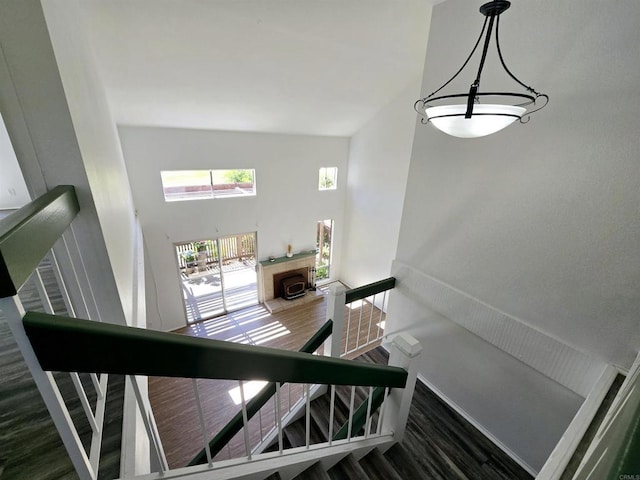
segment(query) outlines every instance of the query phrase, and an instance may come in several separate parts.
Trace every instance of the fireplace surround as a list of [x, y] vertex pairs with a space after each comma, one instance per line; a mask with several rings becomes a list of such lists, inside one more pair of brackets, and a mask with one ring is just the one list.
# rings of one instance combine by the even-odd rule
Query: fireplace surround
[[309, 270], [315, 266], [315, 259], [316, 255], [315, 251], [296, 253], [291, 257], [279, 257], [271, 261], [267, 260], [259, 262], [258, 272], [259, 290], [259, 299], [262, 304], [272, 299], [277, 298], [282, 296], [282, 285], [281, 281], [285, 278], [298, 274], [303, 276], [307, 288], [309, 285]]

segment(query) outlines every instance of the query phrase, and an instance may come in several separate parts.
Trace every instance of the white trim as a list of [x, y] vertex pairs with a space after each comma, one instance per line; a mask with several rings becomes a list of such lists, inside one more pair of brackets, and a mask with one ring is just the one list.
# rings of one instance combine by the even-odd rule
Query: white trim
[[611, 386], [615, 380], [619, 372], [614, 366], [607, 366], [603, 371], [600, 377], [572, 420], [565, 432], [558, 442], [537, 476], [535, 480], [553, 480], [560, 479], [577, 448], [598, 411]]
[[[392, 273], [397, 280], [394, 297], [398, 295], [408, 296], [422, 306], [428, 308], [469, 331], [525, 364], [559, 383], [584, 398], [589, 394], [606, 363], [588, 353], [566, 343], [562, 340], [529, 324], [522, 319], [507, 313], [453, 286], [398, 260], [393, 260]], [[388, 336], [398, 332], [384, 332]]]
[[136, 477], [126, 477], [138, 480], [166, 480], [182, 478], [192, 480], [209, 480], [213, 478], [220, 480], [260, 480], [277, 471], [283, 480], [293, 478], [305, 469], [317, 462], [321, 462], [323, 469], [327, 470], [349, 454], [357, 455], [359, 451], [369, 451], [375, 448], [383, 448], [394, 443], [393, 435], [382, 435], [360, 440], [345, 440], [335, 441], [330, 447], [327, 443], [312, 445], [308, 448], [304, 446], [286, 450], [283, 454], [272, 452], [256, 455], [250, 462], [243, 458], [216, 462], [213, 468], [203, 465], [188, 467], [167, 471], [162, 475], [157, 473]]
[[537, 471], [523, 460], [503, 443], [481, 424], [479, 423], [462, 408], [449, 398], [441, 391], [432, 384], [426, 380], [422, 374], [418, 373], [417, 378], [434, 393], [451, 408], [464, 418], [468, 422], [483, 434], [489, 440], [534, 477], [537, 475]]

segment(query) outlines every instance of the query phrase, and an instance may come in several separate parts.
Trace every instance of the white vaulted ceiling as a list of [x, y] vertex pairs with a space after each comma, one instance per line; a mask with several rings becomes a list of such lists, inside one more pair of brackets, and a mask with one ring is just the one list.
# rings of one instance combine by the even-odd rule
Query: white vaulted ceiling
[[90, 0], [84, 2], [88, 32], [115, 121], [119, 124], [350, 136], [422, 72], [431, 4], [429, 0], [237, 0]]

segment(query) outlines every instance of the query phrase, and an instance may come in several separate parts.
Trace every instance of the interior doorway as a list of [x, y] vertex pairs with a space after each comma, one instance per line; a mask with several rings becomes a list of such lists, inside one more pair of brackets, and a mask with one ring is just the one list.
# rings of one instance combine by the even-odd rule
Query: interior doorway
[[190, 323], [214, 317], [258, 304], [256, 262], [256, 234], [253, 232], [178, 244], [175, 247], [187, 321]]

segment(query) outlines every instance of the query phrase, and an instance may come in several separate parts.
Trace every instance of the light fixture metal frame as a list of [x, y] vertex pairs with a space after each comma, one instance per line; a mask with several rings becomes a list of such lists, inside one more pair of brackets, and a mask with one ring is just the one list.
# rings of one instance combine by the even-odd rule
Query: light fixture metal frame
[[[469, 118], [473, 116], [492, 115], [514, 117], [524, 124], [529, 121], [530, 115], [544, 108], [548, 103], [549, 99], [548, 95], [539, 92], [522, 82], [508, 69], [503, 58], [499, 40], [499, 25], [500, 15], [510, 7], [511, 3], [506, 0], [494, 0], [482, 5], [479, 10], [485, 17], [481, 32], [471, 52], [461, 67], [452, 77], [436, 90], [426, 97], [418, 99], [414, 104], [414, 108], [421, 117], [421, 124], [428, 124], [432, 119], [447, 117], [462, 117]], [[479, 92], [481, 76], [488, 51], [494, 25], [495, 23], [495, 39], [498, 56], [501, 64], [506, 73], [516, 82], [524, 88], [528, 93], [500, 92]], [[482, 54], [476, 78], [471, 85], [468, 93], [434, 96], [452, 82], [465, 68], [475, 53], [484, 36], [485, 39]], [[494, 97], [513, 98], [519, 101], [508, 105], [526, 108], [536, 104], [539, 99], [544, 100], [544, 104], [535, 109], [526, 111], [521, 115], [505, 113], [474, 113], [474, 105], [479, 104], [481, 98], [490, 98]], [[428, 117], [425, 109], [437, 106], [444, 100], [467, 97], [467, 107], [464, 113], [460, 113], [437, 115]]]

